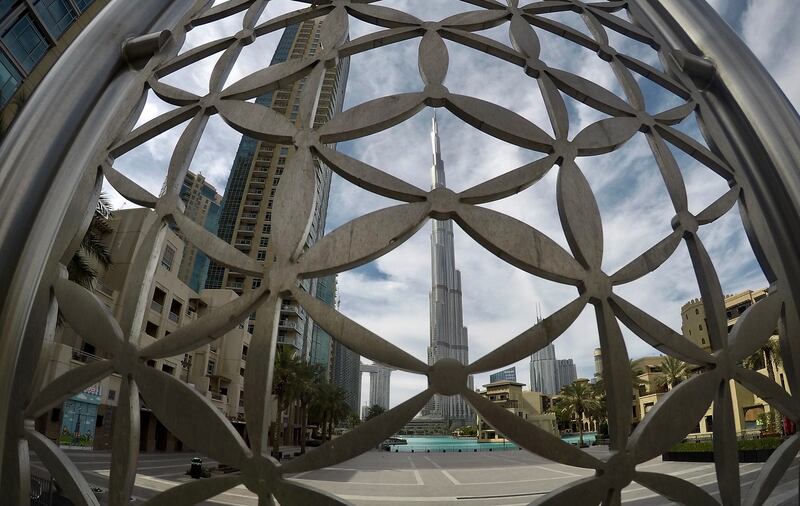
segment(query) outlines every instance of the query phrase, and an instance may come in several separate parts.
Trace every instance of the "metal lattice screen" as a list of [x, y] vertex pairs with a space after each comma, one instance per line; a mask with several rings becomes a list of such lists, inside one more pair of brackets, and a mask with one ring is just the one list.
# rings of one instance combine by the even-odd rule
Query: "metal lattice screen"
[[[273, 496], [282, 504], [343, 504], [338, 498], [289, 479], [287, 475], [333, 465], [363, 453], [399, 430], [435, 393], [464, 396], [489, 423], [525, 449], [558, 463], [596, 470], [596, 475], [569, 484], [540, 499], [541, 504], [619, 504], [621, 490], [633, 480], [671, 499], [690, 504], [718, 504], [707, 492], [680, 478], [635, 469], [688, 434], [713, 401], [716, 469], [723, 504], [757, 504], [764, 501], [800, 447], [800, 436], [791, 436], [772, 456], [745, 498], [741, 498], [729, 381], [739, 382], [797, 422], [800, 411], [794, 398], [760, 374], [737, 366], [779, 328], [790, 388], [799, 387], [791, 332], [797, 315], [772, 247], [758, 243], [769, 227], [745, 198], [753, 192], [729, 136], [721, 129], [703, 89], [714, 70], [708, 61], [677, 51], [651, 21], [645, 2], [556, 0], [520, 5], [517, 0], [462, 0], [477, 8], [437, 21], [423, 21], [407, 13], [363, 0], [314, 0], [309, 7], [258, 24], [268, 0], [231, 0], [212, 6], [204, 1], [188, 3], [168, 42], [158, 35], [127, 45], [131, 86], [118, 105], [129, 117], [104, 137], [85, 174], [67, 215], [77, 238], [86, 226], [103, 176], [128, 200], [154, 210], [147, 233], [136, 250], [120, 318], [115, 320], [91, 293], [66, 279], [63, 267], [45, 271], [37, 314], [48, 323], [27, 338], [17, 363], [32, 367], [45, 334], [52, 333], [58, 308], [80, 336], [113, 357], [74, 369], [40, 391], [18, 395], [5, 444], [3, 469], [25, 490], [27, 445], [34, 449], [77, 504], [97, 504], [84, 478], [63, 453], [33, 428], [31, 420], [81, 389], [116, 371], [124, 378], [115, 415], [110, 500], [125, 505], [134, 483], [138, 449], [140, 395], [158, 418], [187, 445], [219, 461], [242, 469], [242, 474], [188, 483], [159, 494], [147, 504], [194, 504], [243, 483], [267, 505]], [[299, 280], [340, 272], [367, 263], [402, 244], [430, 219], [454, 219], [475, 241], [506, 262], [535, 276], [576, 287], [574, 301], [468, 366], [447, 359], [430, 366], [299, 289]], [[270, 457], [266, 434], [271, 417], [270, 391], [281, 300], [292, 296], [323, 329], [360, 355], [395, 368], [428, 377], [428, 389], [328, 444], [282, 465]], [[602, 461], [525, 422], [467, 388], [467, 376], [501, 368], [525, 358], [559, 337], [589, 304], [595, 310], [608, 398], [609, 424], [614, 447], [610, 460]], [[185, 217], [178, 193], [209, 119], [213, 114], [250, 138], [295, 146], [273, 211], [276, 234], [267, 249], [267, 268]], [[444, 107], [466, 123], [508, 143], [544, 155], [538, 160], [458, 193], [442, 187], [428, 192], [326, 146], [388, 130], [427, 107]], [[613, 274], [602, 271], [603, 228], [596, 200], [581, 167], [591, 157], [616, 151], [638, 132], [645, 134], [674, 208], [670, 234]], [[136, 346], [151, 281], [165, 232], [172, 224], [217, 263], [264, 280], [260, 287], [143, 349]], [[249, 446], [205, 397], [174, 377], [145, 366], [145, 361], [190, 352], [232, 328], [254, 311], [258, 313], [244, 381]], [[420, 91], [380, 97], [341, 112], [319, 128], [311, 128], [316, 97], [325, 71], [339, 59], [411, 38], [419, 40], [418, 66], [425, 87]], [[706, 352], [614, 292], [615, 288], [646, 276], [670, 258], [682, 242], [687, 246], [707, 315], [712, 353]], [[697, 231], [723, 216], [737, 201], [773, 293], [753, 306], [729, 332], [718, 274]], [[548, 111], [552, 135], [508, 108], [447, 90], [448, 52], [445, 39], [511, 63], [535, 81]], [[669, 392], [631, 434], [631, 383], [628, 354], [619, 323], [660, 351], [705, 369]], [[323, 160], [336, 174], [368, 191], [401, 202], [349, 221], [303, 252], [317, 194], [313, 156]], [[287, 25], [326, 15], [319, 54], [266, 67], [226, 86], [226, 81], [244, 46]], [[549, 171], [557, 171], [557, 208], [570, 251], [530, 225], [479, 205], [497, 201], [532, 186]], [[171, 158], [162, 196], [155, 196], [113, 168], [115, 158], [182, 123], [186, 123]], [[538, 34], [546, 31], [589, 49], [609, 65], [624, 91], [624, 99], [588, 79], [542, 63]], [[686, 186], [671, 149], [680, 150], [729, 181], [730, 190], [697, 214], [689, 212]], [[248, 100], [298, 79], [305, 79], [297, 126], [284, 117]], [[244, 12], [241, 31], [179, 54], [187, 30]], [[164, 83], [162, 78], [219, 53], [204, 97]], [[609, 44], [609, 30], [657, 49], [667, 72], [618, 51]], [[655, 115], [648, 113], [636, 74], [681, 99], [682, 104]], [[572, 133], [565, 95], [609, 116]], [[134, 129], [148, 89], [176, 108]], [[673, 126], [695, 114], [711, 149]], [[582, 18], [591, 36], [541, 15], [561, 11]], [[347, 27], [351, 16], [381, 29], [350, 41]], [[513, 48], [475, 32], [500, 25], [508, 28]], [[69, 250], [62, 241], [49, 255], [56, 262]], [[17, 367], [16, 382], [26, 371]]]

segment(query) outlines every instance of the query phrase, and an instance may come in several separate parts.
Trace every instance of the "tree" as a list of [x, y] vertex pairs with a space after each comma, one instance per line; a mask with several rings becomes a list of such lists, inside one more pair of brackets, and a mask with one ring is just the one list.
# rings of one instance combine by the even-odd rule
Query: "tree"
[[301, 414], [301, 426], [300, 453], [304, 455], [306, 448], [306, 433], [308, 417], [308, 409], [317, 394], [319, 385], [324, 382], [322, 369], [319, 365], [302, 362], [297, 367], [295, 371], [295, 384], [293, 389], [300, 404]]
[[337, 386], [326, 382], [318, 385], [317, 392], [313, 401], [313, 406], [315, 410], [319, 415], [321, 419], [321, 435], [322, 439], [331, 439], [334, 425], [340, 421], [345, 419], [351, 412], [345, 400], [345, 394], [344, 390]]
[[662, 375], [659, 379], [659, 384], [666, 387], [670, 390], [688, 377], [689, 373], [687, 364], [680, 360], [671, 356], [665, 356], [660, 365]]
[[283, 438], [282, 414], [296, 398], [297, 394], [297, 379], [300, 375], [300, 370], [303, 366], [304, 362], [300, 359], [296, 357], [295, 352], [289, 347], [281, 347], [276, 354], [273, 378], [273, 384], [272, 393], [276, 396], [277, 406], [277, 419], [274, 425], [273, 442], [273, 452], [276, 456], [279, 452], [280, 442]]
[[365, 420], [369, 420], [384, 413], [386, 409], [376, 403], [368, 408], [368, 411]]
[[629, 360], [631, 380], [631, 382], [633, 389], [638, 391], [640, 386], [644, 385], [644, 382], [638, 377], [645, 372], [638, 365], [639, 360]]
[[744, 365], [749, 368], [756, 370], [766, 368], [768, 376], [771, 381], [775, 382], [774, 368], [782, 363], [780, 352], [780, 347], [778, 341], [770, 338], [754, 353], [744, 361]]
[[552, 409], [558, 416], [564, 417], [569, 416], [578, 423], [579, 429], [579, 446], [584, 447], [583, 434], [583, 425], [582, 421], [585, 414], [595, 412], [598, 408], [599, 403], [594, 388], [586, 380], [573, 382], [562, 389], [559, 397]]
[[[102, 241], [102, 237], [108, 230], [102, 218], [94, 214], [89, 227], [81, 242], [79, 248], [73, 255], [67, 267], [68, 275], [70, 280], [90, 290], [93, 288], [98, 275], [97, 271], [90, 265], [93, 259], [100, 266], [105, 269], [111, 265], [111, 253]], [[106, 195], [101, 194], [98, 199], [101, 204], [110, 209], [110, 203]]]
[[350, 412], [347, 416], [347, 423], [350, 428], [354, 428], [360, 424], [361, 420], [359, 416], [354, 412], [350, 411]]

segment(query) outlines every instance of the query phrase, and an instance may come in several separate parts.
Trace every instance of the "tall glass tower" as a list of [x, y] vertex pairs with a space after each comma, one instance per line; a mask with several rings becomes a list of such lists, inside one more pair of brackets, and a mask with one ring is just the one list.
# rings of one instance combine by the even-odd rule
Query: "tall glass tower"
[[[292, 146], [272, 144], [243, 136], [236, 154], [224, 194], [217, 235], [238, 249], [259, 261], [267, 262], [266, 251], [271, 235], [281, 231], [272, 229], [272, 213], [276, 196], [280, 190], [280, 180], [295, 150]], [[286, 27], [270, 63], [275, 64], [294, 58], [312, 58], [319, 48], [319, 37], [324, 18], [319, 18]], [[303, 309], [289, 300], [285, 300], [281, 310], [278, 339], [279, 344], [293, 347], [305, 357], [309, 356], [313, 325]], [[343, 58], [337, 66], [326, 71], [320, 94], [314, 122], [315, 126], [322, 125], [342, 108], [350, 60]], [[294, 122], [298, 120], [300, 94], [306, 79], [302, 79], [284, 88], [269, 92], [257, 98], [256, 103], [269, 107]], [[228, 288], [238, 293], [261, 286], [261, 279], [230, 270], [212, 261], [205, 288]], [[316, 160], [319, 198], [307, 243], [312, 245], [324, 232], [331, 179], [331, 170]], [[313, 294], [317, 294], [317, 279], [303, 281], [303, 288]]]
[[[463, 324], [461, 274], [455, 267], [455, 258], [452, 221], [448, 220], [433, 220], [431, 238], [431, 266], [432, 286], [430, 294], [430, 345], [428, 349], [428, 363], [432, 364], [441, 359], [452, 358], [464, 364], [469, 364], [468, 349], [468, 331]], [[460, 396], [444, 396], [436, 394], [423, 411], [422, 415], [444, 419], [455, 427], [473, 423], [474, 415], [469, 404]], [[446, 187], [444, 165], [441, 156], [437, 120], [434, 114], [431, 136], [433, 154], [432, 177], [432, 188]], [[469, 388], [473, 388], [473, 378], [469, 376]]]

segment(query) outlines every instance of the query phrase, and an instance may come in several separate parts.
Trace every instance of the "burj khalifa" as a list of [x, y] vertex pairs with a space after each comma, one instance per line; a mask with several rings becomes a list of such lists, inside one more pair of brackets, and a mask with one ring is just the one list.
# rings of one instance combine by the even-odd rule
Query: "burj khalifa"
[[[430, 344], [428, 348], [428, 363], [432, 364], [441, 359], [452, 358], [464, 364], [469, 364], [468, 347], [468, 330], [463, 324], [461, 278], [461, 273], [455, 268], [455, 258], [452, 220], [433, 220], [431, 238], [431, 268], [432, 286], [430, 294]], [[453, 427], [474, 424], [474, 415], [469, 404], [460, 396], [445, 396], [436, 394], [422, 412], [423, 416], [442, 419]], [[433, 189], [446, 186], [444, 166], [441, 156], [437, 120], [434, 114], [431, 138], [433, 151], [432, 184]], [[473, 389], [473, 378], [469, 376], [469, 388]]]

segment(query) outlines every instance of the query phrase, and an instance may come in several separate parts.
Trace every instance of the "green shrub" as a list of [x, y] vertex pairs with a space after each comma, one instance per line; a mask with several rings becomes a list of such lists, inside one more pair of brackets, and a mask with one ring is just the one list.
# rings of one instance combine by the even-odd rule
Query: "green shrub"
[[[746, 440], [738, 440], [737, 443], [738, 450], [750, 450], [773, 449], [777, 448], [783, 441], [779, 438], [762, 438], [764, 439]], [[713, 452], [713, 445], [711, 441], [704, 442], [685, 442], [677, 444], [669, 449], [670, 452]]]

